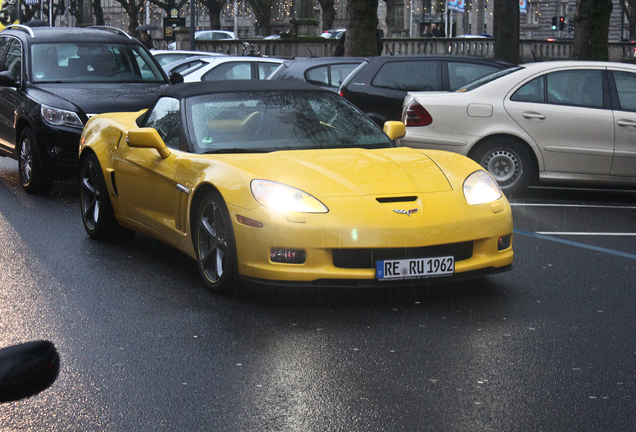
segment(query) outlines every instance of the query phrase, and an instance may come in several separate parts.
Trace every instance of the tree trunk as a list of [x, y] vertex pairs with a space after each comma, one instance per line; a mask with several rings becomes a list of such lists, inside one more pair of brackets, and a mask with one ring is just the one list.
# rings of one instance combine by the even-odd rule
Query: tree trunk
[[329, 30], [333, 28], [333, 22], [336, 16], [336, 11], [334, 7], [334, 0], [318, 0], [321, 6], [322, 12], [322, 17], [321, 28], [323, 32]]
[[515, 0], [495, 0], [493, 15], [494, 19], [493, 28], [493, 35], [495, 39], [495, 59], [505, 61], [517, 65], [520, 60], [519, 35], [520, 21], [519, 2]]
[[93, 8], [94, 12], [95, 20], [96, 25], [101, 25], [101, 26], [105, 25], [104, 14], [101, 4], [101, 0], [93, 0], [92, 5], [93, 3]]
[[613, 6], [612, 0], [579, 0], [577, 4], [577, 9], [575, 17], [574, 46], [573, 58], [576, 60], [585, 60], [608, 61], [609, 57], [608, 45], [609, 25], [610, 17]]
[[378, 24], [377, 9], [378, 5], [377, 0], [348, 0], [347, 5], [347, 15], [350, 19], [346, 34], [345, 47], [345, 56], [374, 56], [378, 55], [377, 41], [376, 39], [377, 35], [376, 31]]
[[389, 38], [392, 37], [392, 31], [393, 25], [395, 21], [395, 0], [385, 0], [386, 8], [386, 19], [385, 17], [386, 25], [386, 32], [385, 37]]

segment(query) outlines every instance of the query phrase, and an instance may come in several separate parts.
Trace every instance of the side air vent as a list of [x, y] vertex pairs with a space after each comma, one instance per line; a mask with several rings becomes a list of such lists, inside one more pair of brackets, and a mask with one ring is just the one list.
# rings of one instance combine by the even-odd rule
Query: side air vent
[[113, 189], [114, 194], [118, 197], [118, 193], [115, 178], [115, 172], [113, 171], [111, 171], [111, 182]]
[[417, 200], [417, 196], [407, 196], [403, 197], [386, 197], [376, 198], [376, 200], [380, 203], [386, 203], [407, 202], [412, 202]]

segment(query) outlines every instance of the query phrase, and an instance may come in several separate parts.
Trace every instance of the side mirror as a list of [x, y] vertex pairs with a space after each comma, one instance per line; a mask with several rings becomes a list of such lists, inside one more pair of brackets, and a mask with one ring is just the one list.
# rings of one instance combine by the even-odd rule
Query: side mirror
[[4, 71], [0, 72], [0, 86], [9, 87], [19, 87], [19, 83], [13, 72], [9, 71]]
[[144, 127], [146, 128], [133, 129], [128, 132], [126, 141], [128, 146], [134, 148], [148, 148], [157, 150], [162, 159], [166, 159], [171, 153], [169, 149], [166, 146], [162, 139], [154, 128]]
[[401, 122], [397, 121], [386, 121], [383, 130], [392, 140], [394, 140], [402, 138], [406, 135], [406, 131], [405, 124]]
[[52, 385], [58, 376], [60, 365], [59, 355], [54, 345], [48, 341], [33, 341], [0, 349], [0, 403], [15, 401], [35, 395]]
[[169, 76], [169, 80], [171, 84], [179, 84], [184, 82], [184, 78], [183, 77], [180, 73], [176, 72], [171, 72]]

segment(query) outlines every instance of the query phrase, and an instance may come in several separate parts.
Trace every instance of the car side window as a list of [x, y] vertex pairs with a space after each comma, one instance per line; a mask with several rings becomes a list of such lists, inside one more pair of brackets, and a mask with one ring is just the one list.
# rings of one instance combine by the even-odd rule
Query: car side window
[[251, 79], [251, 63], [247, 62], [228, 62], [219, 65], [207, 73], [202, 77], [202, 81], [215, 81], [222, 80], [245, 79]]
[[521, 87], [511, 96], [511, 100], [520, 102], [543, 103], [545, 102], [545, 77], [541, 76], [532, 80]]
[[615, 71], [613, 73], [619, 99], [620, 109], [627, 111], [636, 111], [636, 74], [627, 72]]
[[163, 97], [158, 100], [148, 117], [145, 126], [155, 128], [168, 148], [179, 149], [180, 123], [180, 104], [178, 99], [167, 97]]
[[323, 86], [327, 86], [335, 88], [338, 88], [344, 79], [357, 67], [359, 63], [348, 63], [344, 64], [336, 64], [316, 67], [309, 69], [305, 72], [305, 80], [310, 83]]
[[490, 74], [498, 71], [499, 68], [488, 65], [484, 65], [473, 63], [448, 62], [448, 70], [450, 90], [454, 91], [473, 81]]
[[569, 70], [567, 71], [560, 71], [547, 74], [547, 102], [550, 103], [586, 107], [590, 107], [603, 108], [603, 97], [602, 70]]
[[437, 61], [397, 61], [385, 63], [380, 69], [372, 81], [373, 86], [406, 91], [438, 91], [442, 90], [441, 79], [441, 62]]
[[279, 65], [276, 63], [274, 63], [258, 62], [258, 79], [266, 79], [276, 70]]
[[6, 37], [1, 37], [0, 40], [0, 71], [5, 71], [4, 64], [2, 61], [4, 59], [6, 51], [11, 43], [12, 38]]
[[309, 83], [317, 85], [325, 86], [329, 86], [328, 66], [321, 66], [308, 69], [305, 73], [305, 80]]
[[8, 48], [3, 67], [3, 70], [11, 71], [17, 79], [21, 79], [22, 63], [22, 48], [19, 40], [13, 39], [10, 44]]

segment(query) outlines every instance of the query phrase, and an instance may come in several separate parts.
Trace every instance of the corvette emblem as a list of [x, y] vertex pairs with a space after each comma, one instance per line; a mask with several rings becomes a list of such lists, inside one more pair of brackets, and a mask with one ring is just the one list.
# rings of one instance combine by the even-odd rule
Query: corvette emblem
[[404, 210], [393, 209], [394, 212], [400, 214], [404, 214], [408, 216], [409, 216], [412, 214], [417, 212], [419, 210], [416, 208], [412, 208], [414, 209]]

